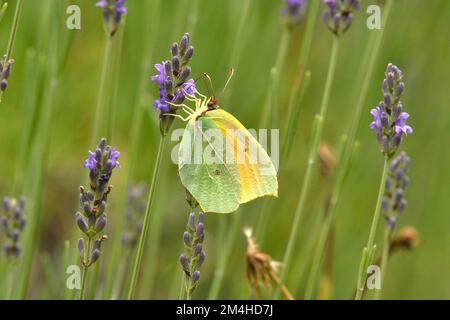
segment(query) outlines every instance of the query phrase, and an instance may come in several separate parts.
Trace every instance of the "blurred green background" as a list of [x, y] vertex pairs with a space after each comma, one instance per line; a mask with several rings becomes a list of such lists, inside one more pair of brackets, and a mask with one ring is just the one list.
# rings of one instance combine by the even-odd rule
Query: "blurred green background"
[[[366, 241], [375, 204], [383, 162], [374, 133], [369, 129], [370, 111], [381, 98], [381, 85], [386, 64], [392, 62], [403, 70], [406, 89], [402, 100], [415, 132], [404, 140], [403, 149], [412, 157], [411, 184], [406, 194], [409, 205], [399, 222], [400, 226], [411, 225], [419, 230], [423, 242], [417, 249], [397, 254], [390, 260], [383, 297], [400, 299], [450, 299], [450, 279], [447, 272], [450, 267], [450, 168], [450, 151], [446, 149], [450, 128], [449, 103], [450, 65], [450, 1], [395, 0], [375, 68], [357, 136], [360, 144], [338, 204], [333, 257], [333, 299], [348, 299], [353, 297], [361, 251]], [[120, 149], [122, 169], [114, 172], [107, 234], [112, 239], [115, 221], [123, 215], [120, 207], [129, 159], [130, 120], [139, 105], [147, 108], [132, 182], [150, 181], [159, 135], [156, 111], [151, 107], [158, 88], [148, 78], [156, 72], [151, 65], [169, 57], [171, 44], [188, 31], [195, 50], [192, 67], [194, 77], [209, 73], [218, 92], [227, 79], [230, 67], [236, 68], [231, 91], [220, 106], [231, 112], [248, 128], [258, 128], [269, 85], [270, 69], [274, 65], [283, 28], [280, 13], [282, 0], [253, 0], [242, 33], [236, 33], [245, 0], [166, 0], [155, 10], [155, 0], [130, 0], [124, 29], [117, 96], [117, 111], [112, 144]], [[70, 31], [74, 37], [56, 94], [42, 201], [38, 248], [34, 256], [29, 296], [35, 298], [53, 298], [65, 287], [62, 283], [48, 284], [49, 278], [43, 276], [50, 267], [61, 277], [60, 261], [65, 240], [80, 234], [73, 219], [77, 209], [78, 186], [84, 182], [87, 172], [82, 166], [90, 145], [105, 39], [100, 8], [96, 8], [94, 0], [71, 1], [81, 7], [81, 30]], [[15, 61], [9, 87], [0, 106], [0, 195], [14, 195], [13, 186], [19, 159], [20, 141], [24, 128], [22, 105], [30, 94], [25, 84], [32, 76], [25, 71], [26, 50], [35, 49], [38, 57], [52, 57], [48, 30], [65, 27], [65, 1], [53, 0], [25, 1], [13, 55]], [[269, 227], [262, 249], [278, 261], [283, 257], [304, 173], [313, 115], [318, 112], [323, 91], [332, 39], [320, 16], [316, 21], [310, 58], [305, 69], [311, 70], [311, 82], [303, 103], [293, 150], [289, 162], [279, 164], [286, 170], [280, 177], [279, 197], [270, 216]], [[189, 209], [184, 199], [184, 191], [178, 179], [176, 165], [170, 162], [170, 144], [166, 149], [162, 177], [158, 184], [152, 226], [160, 219], [162, 228], [155, 230], [151, 225], [138, 298], [178, 298], [172, 295], [180, 272], [178, 257], [183, 250], [182, 237]], [[336, 73], [323, 140], [336, 148], [351, 118], [361, 86], [357, 75], [365, 70], [361, 58], [372, 30], [366, 29], [367, 4], [380, 4], [375, 1], [364, 1], [350, 30], [342, 37]], [[297, 298], [302, 296], [311, 259], [311, 250], [318, 231], [319, 215], [323, 206], [327, 183], [316, 170], [301, 229], [287, 283]], [[217, 236], [219, 219], [226, 220], [225, 234], [231, 234], [232, 215], [209, 214], [206, 218], [206, 261], [196, 298], [206, 298], [223, 244]], [[240, 230], [225, 272], [225, 280], [219, 294], [220, 298], [246, 298], [245, 263], [246, 239]], [[278, 125], [282, 136], [286, 126], [286, 112], [289, 94], [296, 71], [297, 56], [302, 44], [305, 21], [292, 32], [285, 62], [280, 74], [280, 104]], [[262, 199], [243, 205], [239, 213], [242, 226], [257, 227]], [[10, 0], [11, 6], [0, 26], [0, 47], [5, 51], [15, 2]], [[106, 243], [101, 263], [101, 282], [107, 269], [111, 242]], [[35, 108], [40, 108], [46, 77], [40, 79]], [[147, 279], [144, 272], [155, 267], [157, 279]], [[46, 12], [57, 4], [60, 11], [56, 19]], [[233, 59], [233, 47], [240, 47], [239, 59]], [[32, 136], [40, 135], [36, 122], [31, 130]], [[138, 90], [143, 80], [145, 87], [144, 95]], [[206, 94], [207, 88], [200, 83], [199, 90]], [[151, 41], [150, 50], [144, 50], [146, 41]], [[145, 67], [144, 60], [149, 59], [151, 64]]]

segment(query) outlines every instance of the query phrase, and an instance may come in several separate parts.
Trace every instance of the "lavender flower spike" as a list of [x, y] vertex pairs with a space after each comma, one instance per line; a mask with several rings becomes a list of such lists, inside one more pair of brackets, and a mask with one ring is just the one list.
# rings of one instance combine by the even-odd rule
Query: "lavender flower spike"
[[392, 230], [395, 228], [398, 218], [403, 212], [407, 206], [407, 202], [404, 197], [405, 191], [409, 184], [409, 177], [406, 175], [410, 167], [411, 161], [405, 152], [402, 152], [391, 162], [386, 180], [385, 189], [382, 205], [383, 210], [386, 221], [386, 227]]
[[146, 205], [147, 184], [142, 183], [137, 185], [131, 186], [128, 193], [128, 202], [125, 214], [125, 222], [124, 231], [122, 232], [121, 239], [122, 245], [129, 248], [134, 248], [138, 241], [142, 230], [143, 225], [143, 221]]
[[324, 12], [324, 21], [328, 27], [328, 29], [336, 35], [339, 36], [346, 32], [350, 27], [352, 23], [353, 19], [353, 12], [359, 10], [360, 6], [359, 0], [324, 0], [325, 4], [328, 6], [328, 10]]
[[106, 210], [108, 198], [112, 188], [109, 183], [113, 171], [116, 167], [120, 167], [118, 160], [120, 153], [117, 149], [107, 145], [106, 138], [100, 140], [94, 152], [89, 151], [89, 155], [83, 166], [89, 170], [90, 186], [89, 192], [84, 187], [80, 187], [80, 205], [81, 211], [75, 214], [76, 222], [78, 226], [90, 242], [94, 240], [96, 245], [91, 250], [91, 252], [85, 252], [86, 247], [84, 244], [84, 239], [80, 239], [78, 244], [80, 257], [84, 266], [89, 266], [99, 259], [101, 251], [101, 243], [107, 239], [106, 236], [100, 234], [105, 227], [107, 222], [107, 217]]
[[159, 98], [152, 104], [156, 109], [160, 111], [160, 124], [161, 134], [164, 135], [168, 132], [173, 121], [174, 117], [166, 115], [176, 113], [177, 107], [173, 104], [182, 104], [185, 98], [185, 94], [195, 95], [195, 81], [192, 79], [188, 79], [191, 71], [188, 65], [194, 53], [194, 48], [189, 46], [190, 38], [189, 34], [185, 33], [179, 43], [172, 44], [171, 49], [171, 59], [155, 65], [157, 71], [157, 75], [151, 77], [151, 80], [156, 82], [158, 86]]
[[304, 14], [305, 9], [306, 5], [306, 1], [304, 0], [285, 0], [285, 6], [282, 10], [281, 13], [284, 17], [286, 21], [289, 28], [293, 27], [300, 22]]
[[22, 248], [19, 243], [19, 239], [22, 232], [26, 224], [26, 220], [24, 217], [25, 199], [22, 195], [18, 200], [14, 198], [5, 197], [3, 201], [3, 205], [4, 215], [0, 217], [0, 222], [6, 236], [7, 242], [3, 245], [3, 250], [7, 258], [18, 258], [21, 252]]
[[396, 66], [390, 63], [387, 67], [386, 72], [386, 76], [383, 82], [383, 89], [384, 99], [380, 102], [378, 106], [371, 110], [371, 113], [374, 119], [369, 127], [376, 130], [378, 141], [381, 147], [381, 151], [385, 156], [392, 157], [398, 149], [402, 141], [404, 135], [412, 134], [413, 130], [410, 126], [406, 124], [410, 114], [403, 112], [403, 107], [400, 99], [404, 90], [403, 75], [402, 71]]
[[120, 24], [122, 17], [122, 15], [127, 13], [128, 11], [127, 7], [125, 7], [125, 0], [101, 0], [96, 3], [96, 6], [103, 8], [103, 15], [105, 27], [108, 33], [111, 37], [116, 33]]
[[200, 269], [206, 259], [206, 255], [203, 249], [204, 236], [204, 214], [200, 212], [196, 222], [195, 219], [195, 213], [191, 212], [189, 216], [187, 225], [187, 229], [183, 234], [183, 240], [186, 252], [182, 254], [179, 259], [187, 280], [186, 283], [186, 292], [189, 298], [197, 287], [201, 274]]

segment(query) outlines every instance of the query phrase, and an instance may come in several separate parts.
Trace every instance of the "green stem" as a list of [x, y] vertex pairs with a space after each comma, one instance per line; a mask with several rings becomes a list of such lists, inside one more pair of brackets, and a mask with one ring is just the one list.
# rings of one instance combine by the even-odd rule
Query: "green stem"
[[381, 260], [381, 287], [380, 289], [376, 291], [374, 299], [378, 300], [380, 299], [384, 281], [386, 274], [386, 269], [389, 256], [390, 247], [391, 239], [391, 234], [392, 236], [391, 230], [388, 226], [385, 230], [384, 237], [384, 243], [382, 255]]
[[[319, 241], [316, 246], [314, 253], [313, 260], [310, 272], [308, 278], [305, 291], [305, 295], [304, 300], [309, 300], [313, 299], [314, 292], [317, 281], [318, 274], [321, 267], [322, 258], [324, 253], [322, 251], [325, 247], [326, 242], [329, 231], [331, 226], [327, 225], [322, 228], [319, 238]], [[333, 220], [329, 219], [325, 219], [324, 223], [331, 224]]]
[[112, 73], [111, 77], [112, 77], [111, 83], [112, 91], [110, 91], [111, 99], [108, 105], [107, 120], [105, 129], [107, 140], [111, 142], [112, 140], [113, 129], [116, 115], [117, 103], [118, 103], [119, 83], [120, 67], [122, 51], [122, 45], [125, 32], [124, 27], [126, 20], [126, 14], [121, 23], [121, 27], [117, 35], [117, 48], [113, 54]]
[[14, 15], [13, 20], [12, 28], [11, 30], [6, 53], [6, 61], [7, 61], [11, 58], [18, 27], [19, 22], [23, 3], [23, 0], [18, 0], [16, 6]]
[[[14, 16], [11, 30], [9, 38], [5, 57], [5, 61], [7, 61], [11, 58], [16, 37], [19, 22], [22, 9], [23, 1], [24, 0], [18, 0], [16, 4]], [[3, 91], [0, 91], [0, 104], [2, 99], [2, 97]]]
[[45, 65], [44, 60], [41, 55], [39, 57], [34, 49], [29, 49], [26, 53], [24, 92], [27, 92], [22, 101], [22, 120], [18, 163], [16, 168], [13, 191], [17, 194], [22, 191], [24, 175], [28, 164], [29, 155], [29, 151], [32, 140], [33, 125], [37, 120], [38, 113], [35, 107], [38, 94], [38, 84]]
[[[321, 268], [322, 255], [327, 236], [335, 218], [337, 205], [345, 178], [349, 169], [358, 127], [360, 122], [361, 114], [368, 91], [374, 68], [375, 63], [380, 49], [384, 31], [392, 6], [393, 1], [388, 0], [384, 9], [382, 29], [372, 35], [366, 48], [362, 61], [360, 71], [361, 69], [359, 80], [355, 83], [362, 83], [361, 89], [358, 96], [354, 115], [348, 130], [348, 138], [343, 150], [342, 156], [339, 160], [339, 166], [337, 169], [337, 177], [334, 182], [333, 189], [328, 212], [322, 225], [323, 230], [319, 233], [320, 237], [317, 242], [313, 264], [314, 268]], [[311, 269], [310, 277], [308, 277], [308, 282], [316, 281], [312, 275], [317, 274], [318, 270]], [[315, 283], [308, 283], [307, 286], [310, 286], [310, 290], [314, 290]]]
[[[253, 0], [246, 0], [242, 6], [241, 13], [239, 20], [233, 47], [231, 51], [229, 64], [229, 68], [237, 69], [238, 67], [242, 51], [243, 51], [243, 46], [246, 42], [244, 40], [244, 36], [246, 35], [245, 31], [245, 27], [247, 22]], [[224, 98], [225, 104], [231, 108], [230, 101], [232, 94], [234, 85], [236, 81], [231, 81], [228, 86], [228, 90], [225, 93], [226, 96]]]
[[[308, 159], [307, 167], [298, 203], [289, 237], [288, 243], [283, 260], [283, 268], [281, 273], [280, 280], [281, 283], [286, 283], [287, 270], [290, 264], [295, 243], [298, 237], [298, 233], [304, 210], [307, 196], [311, 185], [311, 179], [317, 156], [318, 148], [322, 136], [323, 124], [326, 117], [331, 91], [331, 87], [333, 82], [337, 59], [339, 43], [339, 38], [334, 37], [332, 47], [326, 82], [319, 115], [316, 116], [315, 126], [313, 130], [313, 138]], [[279, 297], [280, 293], [280, 288], [278, 288], [275, 293], [275, 297]]]
[[364, 289], [363, 284], [366, 274], [366, 270], [368, 266], [372, 263], [372, 259], [374, 254], [374, 244], [377, 228], [379, 221], [381, 209], [382, 201], [385, 189], [385, 184], [388, 168], [388, 158], [386, 155], [384, 159], [384, 164], [379, 188], [377, 201], [374, 213], [367, 243], [366, 247], [367, 255], [363, 254], [359, 265], [363, 267], [359, 271], [357, 286], [357, 291], [355, 299], [360, 300], [362, 296]]
[[136, 287], [138, 275], [143, 255], [144, 248], [150, 223], [150, 218], [154, 197], [154, 193], [160, 170], [161, 161], [165, 142], [165, 136], [161, 136], [160, 139], [157, 155], [148, 197], [148, 200], [143, 223], [143, 228], [140, 236], [137, 250], [135, 259], [133, 265], [132, 274], [128, 292], [128, 300], [133, 300]]
[[291, 32], [286, 27], [283, 31], [281, 41], [279, 45], [278, 52], [275, 64], [275, 68], [278, 73], [281, 74], [288, 48], [289, 48], [289, 43]]
[[[106, 137], [109, 132], [102, 131], [109, 127], [109, 123], [111, 119], [110, 113], [105, 114], [106, 109], [106, 105], [107, 95], [109, 84], [108, 78], [110, 73], [111, 65], [113, 46], [113, 38], [109, 36], [106, 36], [106, 41], [103, 59], [102, 70], [101, 72], [99, 89], [97, 99], [95, 115], [94, 122], [94, 127], [91, 140], [91, 145], [96, 145], [99, 139], [102, 132], [110, 143], [110, 137]], [[104, 119], [106, 119], [106, 123], [104, 123]]]
[[[87, 273], [89, 268], [89, 264], [90, 262], [88, 258], [85, 258], [83, 262], [83, 270], [81, 282], [81, 287], [80, 292], [79, 299], [82, 300], [84, 299], [84, 295], [86, 286]], [[88, 240], [87, 249], [85, 256], [85, 257], [89, 257], [91, 249], [91, 245], [92, 241], [90, 237]]]

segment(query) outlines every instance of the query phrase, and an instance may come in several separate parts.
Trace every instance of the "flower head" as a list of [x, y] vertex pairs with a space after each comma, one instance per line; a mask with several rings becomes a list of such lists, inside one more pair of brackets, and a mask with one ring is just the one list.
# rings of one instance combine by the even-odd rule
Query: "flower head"
[[360, 7], [359, 0], [324, 0], [324, 1], [328, 8], [328, 10], [324, 12], [324, 20], [330, 31], [339, 36], [346, 32], [349, 28], [353, 20], [353, 12], [359, 10]]
[[130, 187], [128, 194], [128, 202], [125, 214], [125, 227], [121, 237], [122, 245], [132, 248], [136, 245], [142, 230], [142, 222], [143, 216], [145, 212], [146, 206], [146, 202], [147, 186], [145, 183], [141, 183], [141, 184]]
[[289, 291], [281, 282], [277, 274], [281, 266], [280, 262], [276, 261], [269, 255], [263, 252], [256, 243], [252, 233], [253, 233], [251, 228], [244, 229], [244, 233], [247, 239], [246, 269], [247, 278], [252, 288], [259, 294], [261, 289], [261, 284], [263, 284], [267, 287], [271, 288], [271, 282], [273, 282], [281, 287], [283, 293], [288, 300], [292, 300], [294, 299]]
[[106, 209], [109, 195], [112, 187], [108, 183], [115, 168], [120, 166], [118, 159], [121, 153], [115, 148], [111, 148], [107, 143], [106, 139], [102, 138], [98, 144], [94, 152], [90, 151], [88, 157], [84, 163], [84, 167], [89, 169], [90, 186], [90, 190], [86, 190], [81, 185], [80, 189], [80, 206], [81, 210], [75, 214], [75, 219], [79, 228], [89, 240], [95, 239], [91, 252], [85, 252], [85, 242], [83, 238], [79, 239], [78, 246], [81, 260], [84, 266], [91, 266], [100, 257], [101, 251], [101, 243], [107, 239], [106, 235], [100, 235], [106, 225], [107, 221]]
[[125, 7], [125, 0], [101, 0], [96, 3], [96, 6], [101, 7], [103, 10], [104, 23], [109, 35], [112, 36], [115, 34], [122, 19], [122, 15], [127, 13], [128, 11], [127, 7]]
[[405, 191], [409, 184], [409, 178], [407, 174], [410, 167], [411, 161], [405, 152], [402, 152], [391, 162], [385, 184], [385, 191], [383, 199], [382, 206], [388, 228], [394, 229], [396, 225], [398, 217], [403, 213], [407, 205], [407, 202], [404, 196]]
[[191, 70], [188, 65], [194, 53], [194, 48], [189, 45], [190, 39], [190, 35], [186, 32], [181, 39], [180, 43], [174, 43], [171, 47], [171, 59], [155, 65], [157, 75], [151, 76], [151, 80], [156, 82], [158, 86], [158, 90], [159, 98], [153, 102], [153, 106], [160, 111], [161, 125], [161, 133], [166, 134], [172, 123], [173, 117], [166, 114], [175, 114], [177, 110], [176, 104], [180, 104], [184, 101], [186, 94], [191, 95], [195, 95], [195, 81], [189, 78]]
[[16, 258], [20, 255], [22, 248], [19, 243], [19, 239], [22, 232], [26, 224], [26, 220], [24, 217], [25, 199], [22, 195], [18, 200], [14, 198], [6, 197], [3, 200], [3, 205], [4, 215], [0, 216], [0, 222], [6, 236], [7, 242], [3, 245], [3, 250], [5, 254], [8, 258]]
[[305, 10], [306, 2], [305, 0], [285, 0], [285, 8], [284, 6], [281, 12], [284, 17], [286, 20], [289, 27], [295, 26], [298, 22], [299, 23], [303, 16]]
[[187, 225], [187, 229], [183, 234], [183, 240], [186, 252], [180, 255], [180, 263], [188, 281], [186, 288], [188, 295], [191, 296], [194, 290], [197, 288], [201, 274], [200, 270], [206, 258], [205, 252], [203, 249], [203, 244], [205, 236], [204, 225], [204, 214], [200, 212], [196, 221], [195, 217], [195, 213], [191, 212], [189, 216]]
[[370, 125], [370, 128], [376, 130], [378, 142], [380, 143], [382, 153], [388, 157], [392, 157], [398, 149], [402, 141], [404, 135], [412, 134], [413, 130], [407, 123], [409, 116], [409, 114], [403, 111], [403, 106], [400, 100], [402, 94], [404, 90], [403, 75], [402, 71], [396, 66], [392, 64], [388, 64], [386, 71], [386, 76], [383, 82], [383, 89], [384, 99], [370, 112], [373, 117], [373, 121]]

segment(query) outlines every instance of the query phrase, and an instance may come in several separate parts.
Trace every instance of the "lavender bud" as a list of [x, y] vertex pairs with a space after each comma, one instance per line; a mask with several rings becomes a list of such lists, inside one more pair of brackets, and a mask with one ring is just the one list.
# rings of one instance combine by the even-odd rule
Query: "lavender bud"
[[19, 230], [13, 230], [13, 231], [11, 235], [11, 239], [13, 242], [17, 242], [19, 238], [20, 234]]
[[164, 83], [165, 90], [168, 92], [172, 92], [173, 88], [173, 84], [171, 79], [169, 76]]
[[168, 76], [170, 76], [172, 73], [172, 66], [170, 61], [165, 61], [164, 66], [165, 70], [165, 74]]
[[85, 202], [83, 205], [83, 211], [84, 211], [86, 215], [90, 215], [92, 211], [92, 208], [89, 202]]
[[197, 226], [196, 231], [196, 235], [199, 239], [200, 238], [204, 235], [204, 225], [203, 223], [199, 223]]
[[179, 259], [184, 271], [187, 272], [189, 272], [190, 267], [188, 259], [186, 256], [187, 255], [181, 254]]
[[188, 33], [185, 33], [181, 39], [179, 49], [180, 56], [184, 56], [189, 44], [189, 40], [190, 36]]
[[195, 225], [195, 215], [193, 212], [189, 214], [188, 223], [188, 227], [193, 230], [195, 230], [196, 226]]
[[79, 255], [82, 256], [84, 255], [85, 246], [85, 242], [83, 238], [80, 238], [78, 241], [78, 247]]
[[386, 106], [391, 106], [391, 96], [389, 94], [385, 94], [384, 97], [384, 102]]
[[200, 275], [200, 271], [196, 270], [196, 272], [195, 270], [192, 276], [192, 283], [195, 284], [199, 281], [201, 273]]
[[172, 64], [174, 73], [175, 72], [179, 72], [180, 66], [180, 61], [178, 57], [176, 56], [175, 55], [172, 59]]
[[94, 264], [99, 258], [101, 254], [101, 253], [99, 249], [94, 249], [92, 252], [90, 262], [90, 264]]
[[186, 231], [185, 233], [184, 231], [183, 238], [184, 244], [188, 247], [190, 247], [192, 244], [190, 236], [190, 234]]
[[383, 128], [388, 129], [389, 127], [389, 121], [387, 113], [383, 112], [381, 114], [381, 123]]
[[4, 197], [3, 202], [3, 207], [5, 211], [9, 211], [11, 207], [11, 199], [7, 197]]
[[181, 72], [179, 76], [179, 80], [178, 78], [179, 83], [184, 83], [188, 78], [191, 72], [191, 68], [189, 67], [185, 67]]
[[397, 206], [397, 210], [400, 214], [401, 213], [406, 209], [407, 205], [407, 200], [404, 199], [403, 198]]
[[88, 225], [87, 225], [85, 220], [83, 216], [82, 216], [80, 212], [77, 212], [76, 215], [76, 221], [78, 226], [82, 232], [86, 233], [88, 229]]
[[184, 64], [188, 63], [192, 58], [194, 53], [194, 49], [192, 46], [188, 48], [184, 56], [183, 55], [183, 60]]
[[178, 45], [175, 41], [175, 43], [173, 43], [171, 49], [171, 53], [173, 57], [178, 56], [179, 52], [178, 51]]
[[195, 257], [199, 255], [202, 251], [202, 244], [200, 243], [198, 243], [195, 248], [194, 251], [193, 256]]
[[2, 79], [0, 82], [0, 89], [1, 91], [5, 91], [6, 90], [8, 85], [8, 81], [6, 79]]
[[395, 89], [394, 96], [395, 94], [395, 98], [399, 98], [402, 94], [404, 90], [404, 83], [402, 82], [400, 82]]
[[200, 254], [200, 255], [197, 266], [198, 269], [202, 266], [206, 258], [206, 255], [204, 251], [203, 250]]
[[392, 185], [391, 180], [388, 176], [386, 179], [385, 186], [385, 188], [386, 192], [390, 193], [392, 189]]
[[200, 223], [204, 224], [204, 213], [202, 213], [200, 212], [198, 216], [198, 223]]
[[102, 231], [106, 225], [107, 219], [105, 214], [102, 214], [99, 219], [97, 219], [95, 226], [95, 231], [98, 233]]

